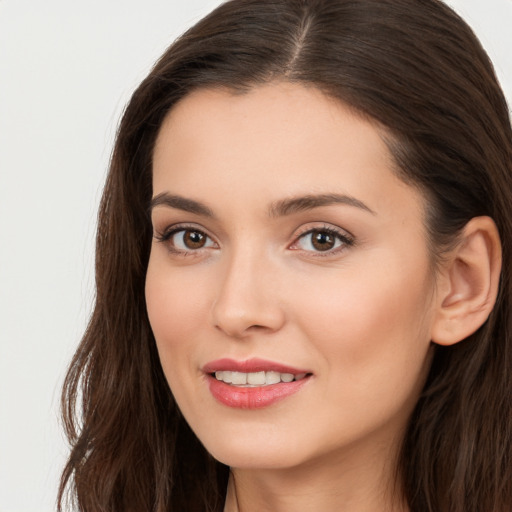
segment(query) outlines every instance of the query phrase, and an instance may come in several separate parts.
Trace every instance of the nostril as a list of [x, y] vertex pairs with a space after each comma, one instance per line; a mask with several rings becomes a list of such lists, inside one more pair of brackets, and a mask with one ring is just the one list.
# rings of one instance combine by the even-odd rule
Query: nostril
[[247, 326], [247, 327], [244, 326], [228, 325], [224, 323], [215, 325], [215, 328], [235, 338], [242, 338], [250, 334], [269, 332], [274, 330], [270, 327], [265, 326], [257, 324]]

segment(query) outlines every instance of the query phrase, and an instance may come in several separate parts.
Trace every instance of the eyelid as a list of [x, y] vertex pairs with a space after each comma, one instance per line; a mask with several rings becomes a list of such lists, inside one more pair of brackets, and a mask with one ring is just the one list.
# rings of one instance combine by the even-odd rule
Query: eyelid
[[202, 234], [212, 241], [215, 246], [214, 248], [218, 248], [218, 243], [213, 236], [211, 236], [207, 230], [201, 226], [191, 223], [178, 223], [167, 226], [164, 230], [158, 230], [154, 227], [154, 238], [160, 243], [167, 245], [167, 248], [172, 252], [179, 255], [184, 255], [197, 254], [204, 250], [208, 250], [212, 248], [211, 246], [185, 250], [180, 249], [169, 243], [170, 239], [176, 234], [182, 231], [190, 231], [197, 232]]
[[179, 222], [171, 224], [166, 224], [163, 229], [158, 229], [155, 225], [153, 229], [154, 233], [154, 237], [166, 237], [178, 231], [183, 230], [197, 231], [203, 233], [213, 240], [214, 238], [209, 232], [209, 230], [205, 228], [201, 225], [193, 222]]
[[[316, 257], [324, 257], [333, 256], [355, 245], [356, 241], [354, 236], [348, 231], [332, 224], [322, 223], [308, 223], [300, 228], [295, 234], [292, 243], [288, 245], [288, 249], [300, 251], [309, 255]], [[208, 230], [197, 224], [193, 223], [178, 223], [166, 226], [162, 231], [154, 228], [154, 237], [157, 241], [167, 245], [169, 251], [179, 255], [198, 255], [203, 251], [215, 248], [219, 248], [219, 244]], [[323, 251], [307, 250], [296, 246], [301, 238], [316, 232], [326, 232], [333, 235], [341, 242], [340, 246]], [[187, 230], [201, 233], [213, 242], [214, 246], [202, 247], [195, 249], [190, 249], [186, 250], [178, 248], [173, 245], [168, 243], [172, 236], [181, 231], [187, 231]]]
[[[289, 249], [303, 252], [316, 257], [324, 257], [336, 255], [340, 252], [345, 251], [346, 249], [355, 245], [356, 241], [355, 237], [348, 231], [333, 225], [324, 223], [315, 225], [310, 223], [303, 227], [295, 234], [293, 243], [288, 246]], [[307, 250], [296, 247], [301, 238], [316, 232], [326, 232], [334, 236], [341, 241], [341, 245], [332, 249], [324, 251], [317, 251]]]
[[346, 229], [340, 227], [326, 222], [308, 222], [297, 229], [294, 235], [296, 239], [297, 238], [311, 232], [318, 231], [329, 231], [351, 240], [355, 240], [355, 236], [351, 232]]

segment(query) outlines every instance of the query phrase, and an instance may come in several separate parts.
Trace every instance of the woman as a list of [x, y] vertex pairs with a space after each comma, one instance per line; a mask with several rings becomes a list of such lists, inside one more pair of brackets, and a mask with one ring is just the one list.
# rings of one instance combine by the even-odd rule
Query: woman
[[[68, 484], [80, 511], [292, 510], [503, 512], [512, 508], [511, 346], [512, 136], [507, 106], [486, 54], [467, 25], [439, 0], [235, 0], [226, 2], [173, 43], [132, 97], [122, 120], [101, 207], [97, 243], [97, 299], [92, 319], [68, 373], [64, 394], [64, 418], [73, 448], [62, 478], [60, 504]], [[74, 416], [79, 390], [83, 390], [80, 422]]]

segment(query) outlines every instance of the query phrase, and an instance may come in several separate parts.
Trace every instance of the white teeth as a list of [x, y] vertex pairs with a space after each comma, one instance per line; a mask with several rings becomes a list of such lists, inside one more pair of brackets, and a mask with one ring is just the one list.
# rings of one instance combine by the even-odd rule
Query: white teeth
[[266, 383], [266, 378], [265, 373], [266, 372], [262, 371], [261, 372], [249, 373], [247, 375], [247, 384], [256, 385], [262, 385]]
[[221, 380], [227, 383], [231, 383], [232, 381], [232, 373], [234, 372], [228, 371], [218, 371], [214, 373], [217, 380]]
[[280, 382], [288, 383], [294, 380], [300, 380], [306, 377], [305, 373], [295, 375], [290, 373], [282, 373], [274, 371], [266, 371], [244, 373], [244, 372], [229, 371], [219, 371], [215, 372], [215, 378], [226, 383], [238, 386], [244, 386], [249, 387], [254, 386], [262, 386], [281, 383]]
[[237, 385], [242, 385], [247, 384], [247, 373], [237, 372], [232, 372], [232, 381], [231, 379], [232, 384]]
[[270, 371], [266, 372], [266, 383], [269, 384], [276, 384], [280, 382], [281, 382], [281, 374], [278, 372], [273, 371]]

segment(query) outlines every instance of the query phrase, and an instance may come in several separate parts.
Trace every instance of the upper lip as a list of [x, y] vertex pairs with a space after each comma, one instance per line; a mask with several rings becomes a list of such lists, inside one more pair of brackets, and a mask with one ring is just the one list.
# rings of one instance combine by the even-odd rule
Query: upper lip
[[256, 358], [252, 358], [247, 360], [239, 361], [227, 358], [217, 359], [204, 365], [202, 369], [205, 373], [213, 373], [217, 371], [233, 371], [247, 373], [266, 371], [273, 371], [281, 373], [287, 373], [296, 375], [306, 373], [311, 373], [310, 371], [293, 367], [272, 361]]

